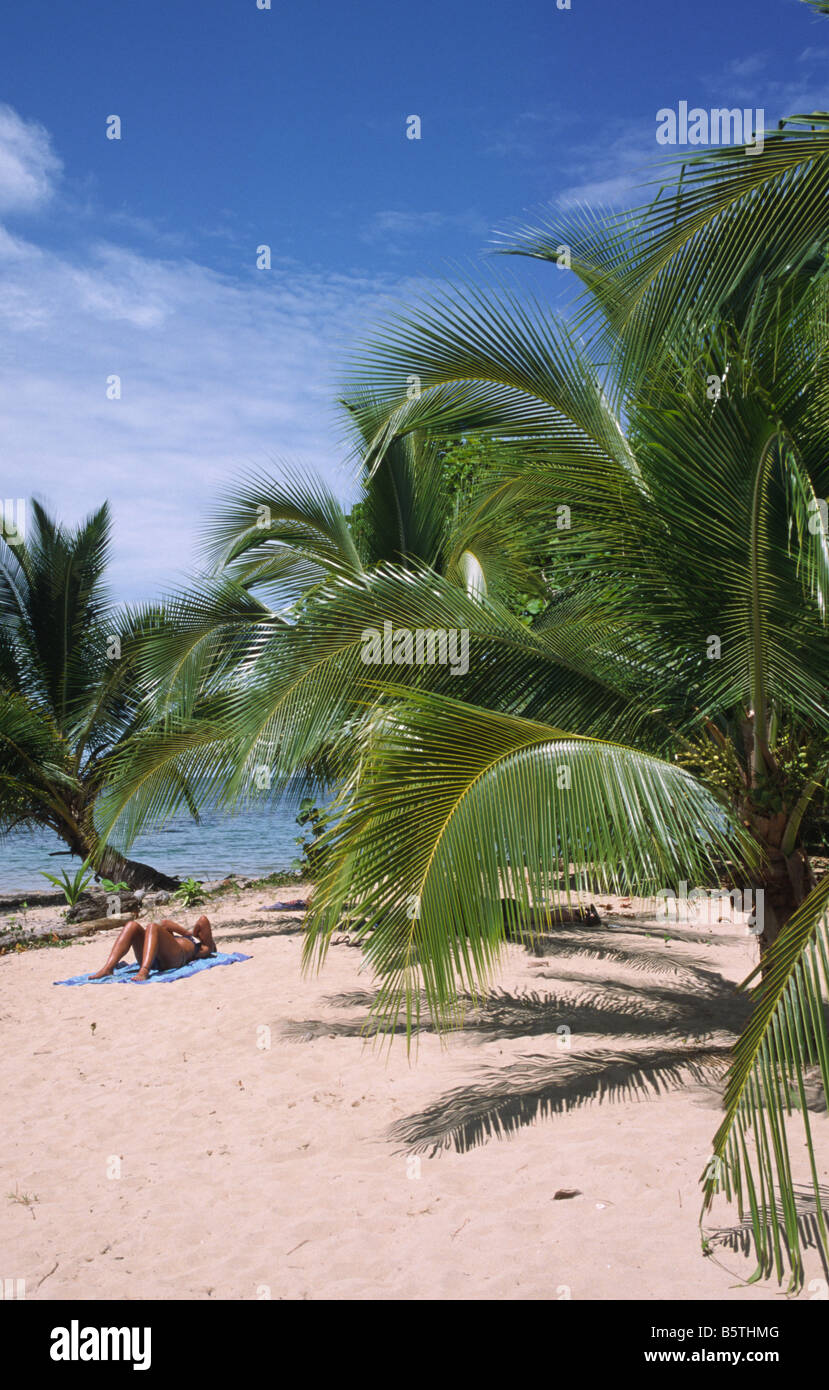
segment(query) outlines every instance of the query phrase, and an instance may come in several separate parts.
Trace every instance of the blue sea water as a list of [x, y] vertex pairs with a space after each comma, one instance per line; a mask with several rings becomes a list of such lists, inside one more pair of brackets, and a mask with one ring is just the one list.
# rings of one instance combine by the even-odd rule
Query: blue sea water
[[[299, 802], [287, 799], [264, 808], [227, 815], [216, 812], [206, 814], [198, 825], [189, 817], [174, 817], [163, 827], [137, 837], [128, 851], [129, 857], [181, 878], [190, 876], [203, 881], [214, 880], [231, 873], [247, 876], [262, 876], [294, 867], [300, 852], [295, 839], [302, 834], [295, 821]], [[16, 832], [0, 841], [0, 894], [48, 890], [51, 886], [41, 875], [42, 869], [59, 875], [66, 868], [73, 874], [81, 861], [65, 852], [65, 847], [50, 831]]]

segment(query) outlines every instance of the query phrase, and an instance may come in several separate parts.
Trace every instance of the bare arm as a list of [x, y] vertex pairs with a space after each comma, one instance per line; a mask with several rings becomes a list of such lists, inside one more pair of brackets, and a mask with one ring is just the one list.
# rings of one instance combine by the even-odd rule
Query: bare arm
[[169, 919], [165, 919], [158, 924], [165, 928], [172, 934], [179, 936], [191, 941], [198, 941], [198, 937], [194, 933], [187, 930], [182, 927], [177, 923]]

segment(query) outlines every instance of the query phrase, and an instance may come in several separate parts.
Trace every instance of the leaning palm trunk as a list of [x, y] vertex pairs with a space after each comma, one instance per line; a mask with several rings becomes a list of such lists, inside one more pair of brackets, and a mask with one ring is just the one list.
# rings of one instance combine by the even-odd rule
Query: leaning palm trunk
[[100, 875], [115, 881], [125, 881], [130, 888], [173, 891], [180, 887], [180, 880], [164, 873], [147, 864], [127, 858], [109, 846], [105, 846], [102, 850], [98, 850], [99, 857], [95, 866]]
[[179, 887], [179, 880], [145, 863], [128, 858], [106, 843], [102, 843], [94, 828], [87, 823], [81, 822], [77, 829], [66, 829], [61, 836], [73, 853], [83, 860], [88, 860], [95, 874], [117, 882], [126, 882], [131, 889], [167, 890], [172, 891]]
[[[83, 860], [89, 860], [100, 873], [135, 887], [174, 888], [177, 881], [147, 865], [130, 860], [102, 841], [94, 822], [95, 804], [107, 780], [110, 759], [153, 717], [135, 662], [136, 624], [129, 614], [109, 605], [102, 587], [110, 535], [109, 509], [105, 504], [74, 532], [59, 526], [34, 499], [27, 537], [15, 544], [0, 537], [0, 628], [3, 637], [0, 665], [0, 836], [22, 826], [49, 827]], [[152, 611], [142, 619], [157, 632], [158, 620]]]

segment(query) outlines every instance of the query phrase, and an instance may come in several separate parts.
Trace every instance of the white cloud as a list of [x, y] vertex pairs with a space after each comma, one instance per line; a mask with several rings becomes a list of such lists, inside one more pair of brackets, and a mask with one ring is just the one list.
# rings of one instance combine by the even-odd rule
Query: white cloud
[[656, 177], [656, 166], [664, 152], [655, 145], [655, 120], [652, 126], [641, 122], [628, 121], [607, 139], [572, 144], [568, 152], [568, 164], [579, 168], [580, 180], [561, 188], [556, 201], [560, 207], [568, 207], [581, 202], [607, 207], [636, 203], [646, 200], [644, 186]]
[[[245, 468], [264, 468], [277, 457], [288, 457], [325, 473], [345, 497], [350, 493], [353, 464], [346, 463], [343, 425], [333, 402], [346, 353], [364, 326], [381, 317], [387, 305], [385, 289], [408, 293], [407, 286], [309, 271], [287, 263], [234, 280], [192, 261], [151, 258], [102, 242], [77, 259], [50, 253], [31, 243], [0, 236], [0, 343], [5, 365], [0, 377], [0, 407], [5, 423], [0, 497], [39, 495], [67, 522], [75, 522], [109, 496], [115, 515], [114, 587], [120, 597], [146, 598], [181, 578], [192, 561], [199, 530], [217, 493]], [[121, 376], [121, 400], [107, 400], [105, 383], [111, 375]]]
[[410, 243], [412, 238], [427, 236], [450, 228], [463, 231], [482, 240], [490, 229], [485, 220], [472, 209], [456, 213], [445, 213], [433, 210], [390, 210], [377, 211], [361, 234], [362, 240], [372, 244], [382, 243], [387, 251], [394, 253], [402, 242]]
[[51, 195], [62, 166], [60, 161], [52, 150], [48, 132], [36, 122], [25, 120], [8, 105], [0, 104], [0, 212], [26, 212], [39, 208]]
[[737, 77], [750, 77], [760, 72], [767, 64], [767, 56], [761, 53], [755, 53], [744, 58], [732, 60], [727, 66], [727, 71]]

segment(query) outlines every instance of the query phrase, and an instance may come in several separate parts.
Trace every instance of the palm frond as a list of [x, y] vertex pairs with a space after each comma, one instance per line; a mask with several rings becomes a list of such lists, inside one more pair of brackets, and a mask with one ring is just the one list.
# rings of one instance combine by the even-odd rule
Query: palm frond
[[454, 1022], [458, 987], [485, 988], [506, 936], [502, 896], [515, 900], [515, 930], [532, 911], [558, 899], [557, 876], [569, 863], [609, 890], [653, 892], [683, 875], [711, 872], [717, 857], [753, 856], [746, 835], [711, 793], [674, 765], [627, 747], [579, 737], [551, 727], [470, 706], [433, 693], [400, 690], [401, 705], [379, 715], [368, 737], [357, 783], [326, 843], [332, 864], [315, 894], [306, 957], [321, 959], [345, 908], [359, 917], [367, 956], [383, 981], [376, 1009], [378, 1025], [387, 1026], [403, 1014], [408, 1028], [417, 1026], [421, 982], [432, 1018], [444, 1026]]
[[820, 1182], [819, 1159], [809, 1117], [809, 1091], [818, 1080], [825, 1096], [829, 1096], [829, 1039], [825, 1012], [829, 989], [829, 934], [827, 930], [828, 876], [812, 892], [790, 920], [765, 958], [762, 982], [753, 990], [754, 1011], [736, 1046], [725, 1093], [726, 1114], [714, 1141], [712, 1157], [704, 1175], [704, 1211], [710, 1210], [715, 1194], [721, 1191], [750, 1213], [758, 1264], [753, 1281], [775, 1272], [780, 1281], [788, 1267], [790, 1291], [798, 1289], [803, 1281], [802, 1248], [796, 1197], [797, 1183], [810, 1180], [816, 1207], [816, 1220], [825, 1255], [829, 1247]]

